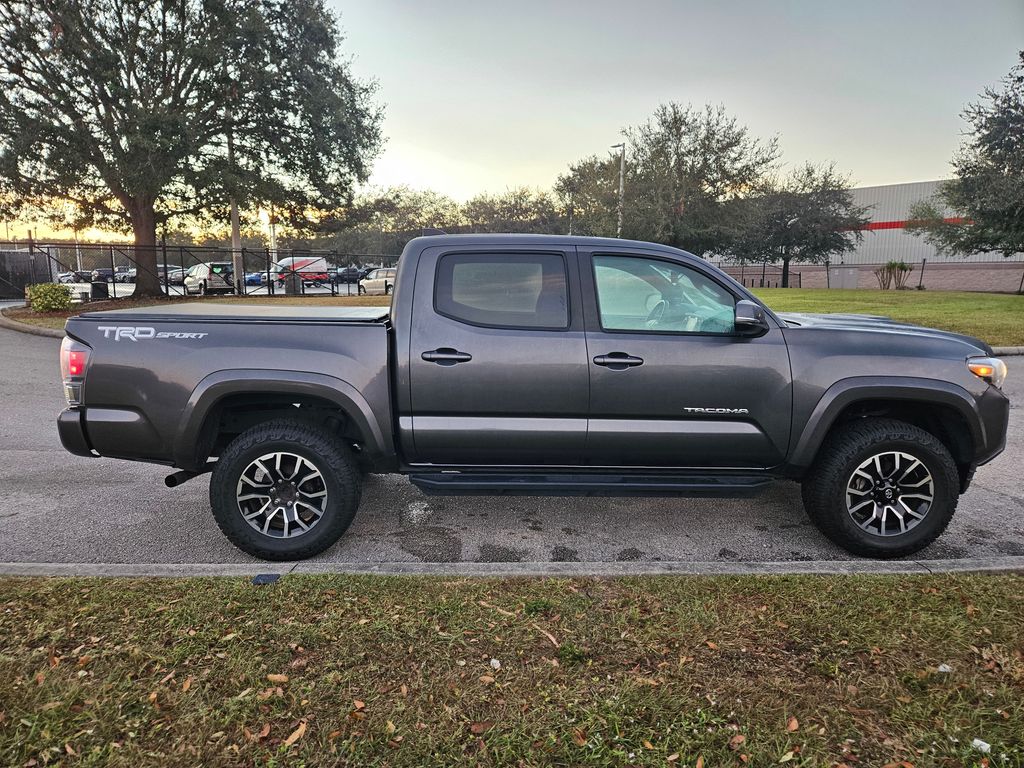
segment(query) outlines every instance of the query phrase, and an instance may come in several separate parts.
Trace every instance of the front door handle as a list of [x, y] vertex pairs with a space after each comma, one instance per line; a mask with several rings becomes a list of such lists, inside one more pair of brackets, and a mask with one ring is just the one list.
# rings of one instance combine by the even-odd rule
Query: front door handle
[[420, 355], [423, 360], [445, 366], [452, 366], [462, 362], [467, 362], [472, 360], [472, 356], [467, 353], [458, 351], [451, 348], [440, 348], [430, 351], [425, 351]]
[[612, 352], [605, 355], [600, 355], [593, 358], [594, 364], [601, 366], [607, 367], [613, 370], [624, 370], [628, 368], [642, 365], [644, 362], [643, 358], [633, 356], [623, 352]]

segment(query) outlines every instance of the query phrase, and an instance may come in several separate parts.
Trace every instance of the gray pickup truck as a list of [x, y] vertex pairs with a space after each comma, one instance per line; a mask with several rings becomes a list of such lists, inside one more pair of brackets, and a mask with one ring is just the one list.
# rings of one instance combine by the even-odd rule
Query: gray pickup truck
[[179, 469], [166, 479], [171, 487], [209, 470], [212, 514], [227, 537], [245, 552], [271, 560], [301, 559], [321, 552], [337, 541], [356, 515], [364, 472], [401, 473], [430, 494], [752, 495], [778, 478], [800, 481], [807, 513], [824, 534], [853, 554], [898, 557], [921, 549], [943, 533], [977, 466], [994, 458], [1005, 445], [1009, 403], [1000, 388], [1007, 368], [986, 343], [970, 337], [861, 315], [776, 315], [736, 281], [702, 259], [670, 247], [620, 240], [549, 236], [473, 235], [424, 237], [411, 241], [401, 257], [391, 308], [319, 307], [199, 303], [82, 314], [69, 320], [60, 358], [68, 407], [57, 419], [61, 440], [70, 453], [152, 462]]

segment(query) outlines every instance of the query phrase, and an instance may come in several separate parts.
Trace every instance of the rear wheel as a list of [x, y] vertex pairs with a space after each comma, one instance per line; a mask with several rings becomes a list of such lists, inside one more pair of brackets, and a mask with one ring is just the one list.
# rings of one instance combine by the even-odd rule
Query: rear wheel
[[361, 476], [348, 448], [329, 431], [318, 425], [282, 418], [259, 425], [238, 436], [222, 453], [211, 476], [210, 496], [214, 517], [221, 530], [235, 546], [252, 555], [269, 560], [298, 560], [313, 556], [332, 546], [350, 525], [358, 506], [361, 488]]
[[869, 557], [888, 558], [909, 555], [927, 546], [945, 530], [955, 511], [959, 494], [959, 475], [954, 461], [945, 446], [931, 433], [907, 423], [890, 419], [873, 418], [860, 420], [838, 428], [830, 434], [803, 483], [802, 492], [805, 509], [813, 522], [828, 538], [851, 553]]
[[385, 288], [385, 295], [390, 295], [392, 292], [392, 285], [386, 283]]
[[366, 291], [363, 285], [358, 285], [357, 291], [359, 295], [363, 295], [367, 292]]

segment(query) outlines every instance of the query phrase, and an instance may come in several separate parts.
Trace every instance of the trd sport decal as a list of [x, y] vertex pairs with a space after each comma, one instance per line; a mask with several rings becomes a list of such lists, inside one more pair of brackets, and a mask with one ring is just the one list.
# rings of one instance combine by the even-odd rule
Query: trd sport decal
[[98, 326], [98, 330], [102, 331], [106, 339], [112, 338], [116, 341], [127, 340], [135, 342], [143, 340], [160, 339], [201, 339], [209, 335], [208, 333], [190, 332], [157, 331], [152, 327], [120, 326]]

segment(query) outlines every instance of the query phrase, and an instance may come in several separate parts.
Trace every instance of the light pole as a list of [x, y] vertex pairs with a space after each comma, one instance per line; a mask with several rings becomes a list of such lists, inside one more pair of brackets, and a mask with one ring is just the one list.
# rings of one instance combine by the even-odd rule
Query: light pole
[[617, 237], [621, 238], [623, 222], [624, 196], [624, 181], [625, 159], [625, 142], [610, 146], [614, 149], [618, 148], [620, 152], [619, 192], [618, 207], [617, 232]]

